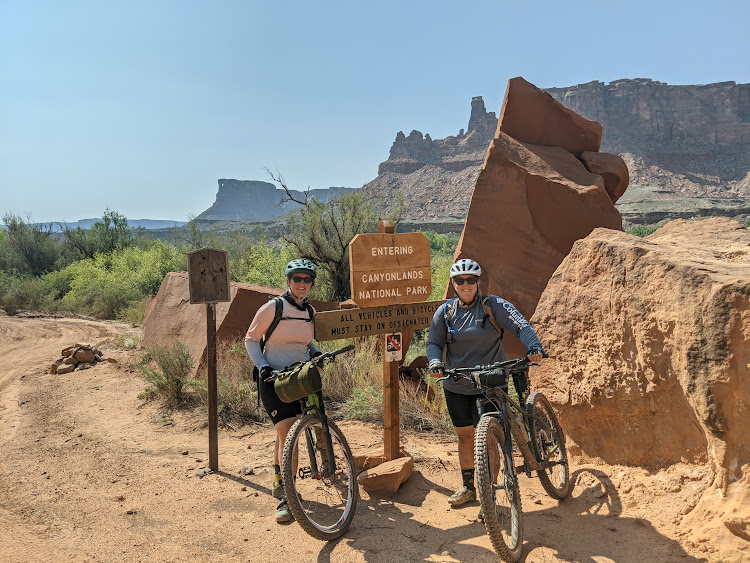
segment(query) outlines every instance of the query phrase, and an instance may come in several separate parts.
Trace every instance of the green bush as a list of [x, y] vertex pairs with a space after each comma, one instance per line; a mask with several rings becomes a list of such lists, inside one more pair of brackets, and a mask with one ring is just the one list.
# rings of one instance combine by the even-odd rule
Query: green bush
[[60, 300], [58, 308], [91, 315], [101, 318], [115, 318], [124, 314], [129, 319], [133, 318], [133, 312], [126, 312], [133, 307], [141, 308], [141, 302], [149, 295], [153, 295], [157, 292], [164, 277], [170, 271], [183, 271], [185, 266], [185, 257], [172, 247], [158, 241], [151, 244], [148, 248], [130, 247], [104, 254], [98, 254], [92, 259], [82, 260], [69, 265], [57, 275], [68, 277], [70, 290]]
[[449, 273], [453, 260], [453, 254], [436, 254], [431, 257], [431, 273], [432, 289], [428, 300], [442, 300], [450, 277]]
[[125, 306], [120, 308], [117, 314], [117, 318], [129, 324], [133, 327], [142, 326], [145, 312], [146, 299], [131, 301], [131, 302]]
[[429, 241], [431, 253], [446, 254], [452, 256], [455, 251], [459, 241], [459, 236], [439, 233], [432, 231], [424, 231], [423, 233]]
[[627, 231], [627, 233], [636, 236], [641, 237], [645, 237], [651, 234], [661, 227], [661, 225], [648, 226], [646, 225], [636, 225]]
[[189, 376], [194, 364], [194, 360], [187, 346], [177, 340], [169, 347], [157, 345], [148, 348], [136, 365], [149, 385], [141, 396], [145, 398], [160, 398], [166, 407], [179, 406], [186, 398], [188, 389], [193, 383]]

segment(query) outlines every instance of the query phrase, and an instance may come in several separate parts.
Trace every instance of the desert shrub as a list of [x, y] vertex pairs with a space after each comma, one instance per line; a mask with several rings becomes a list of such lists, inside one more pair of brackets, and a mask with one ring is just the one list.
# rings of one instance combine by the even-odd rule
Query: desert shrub
[[176, 339], [171, 346], [154, 345], [148, 348], [142, 355], [136, 366], [142, 374], [149, 386], [141, 395], [142, 398], [158, 398], [169, 408], [180, 405], [187, 397], [187, 393], [193, 383], [189, 376], [194, 364], [194, 360], [187, 346]]
[[142, 326], [145, 310], [146, 298], [132, 301], [118, 310], [117, 318], [129, 324], [133, 327]]
[[81, 260], [66, 267], [61, 274], [68, 276], [70, 289], [60, 300], [58, 308], [96, 316], [100, 318], [115, 318], [119, 315], [124, 314], [133, 319], [133, 312], [121, 313], [133, 307], [140, 308], [145, 297], [156, 293], [165, 275], [170, 271], [183, 271], [185, 264], [185, 257], [166, 244], [156, 241], [146, 248], [136, 247], [129, 247], [106, 254], [98, 254], [92, 259]]
[[[217, 347], [217, 410], [220, 420], [225, 423], [230, 423], [234, 420], [241, 420], [268, 421], [265, 411], [259, 404], [256, 385], [252, 379], [252, 373], [253, 365], [245, 348], [243, 339], [233, 343], [220, 343]], [[203, 384], [202, 398], [207, 401], [205, 389], [206, 378], [200, 379]]]
[[453, 256], [451, 252], [450, 254], [433, 254], [431, 257], [431, 273], [432, 289], [428, 300], [442, 300], [449, 281], [449, 271], [453, 261]]
[[744, 225], [746, 228], [750, 228], [750, 219], [747, 219], [744, 224]]
[[15, 271], [33, 276], [37, 276], [55, 269], [65, 260], [65, 247], [54, 235], [52, 224], [33, 224], [29, 218], [25, 220], [19, 216], [10, 213], [3, 215], [2, 220], [8, 229], [0, 239], [0, 268], [7, 271]]
[[459, 236], [455, 235], [439, 233], [432, 231], [423, 231], [430, 244], [430, 250], [432, 254], [453, 255], [459, 241]]
[[346, 420], [358, 420], [368, 422], [382, 422], [383, 418], [383, 391], [372, 384], [363, 387], [352, 389], [351, 397], [342, 407], [341, 412]]
[[636, 236], [640, 237], [644, 237], [650, 235], [662, 226], [660, 225], [649, 226], [645, 225], [636, 225], [627, 231], [627, 233]]
[[428, 400], [428, 395], [414, 386], [401, 381], [399, 398], [401, 426], [406, 429], [422, 432], [426, 431], [444, 434], [448, 434], [453, 432], [452, 426], [443, 394], [442, 385], [438, 383], [426, 373], [423, 376], [427, 385], [431, 388], [434, 394], [432, 398]]

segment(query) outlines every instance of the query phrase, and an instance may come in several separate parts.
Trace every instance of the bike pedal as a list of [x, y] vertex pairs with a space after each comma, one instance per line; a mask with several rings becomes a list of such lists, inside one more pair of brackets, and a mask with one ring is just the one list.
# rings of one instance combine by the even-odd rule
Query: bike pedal
[[312, 470], [309, 466], [304, 468], [299, 468], [298, 473], [299, 478], [303, 479], [308, 478], [312, 476]]

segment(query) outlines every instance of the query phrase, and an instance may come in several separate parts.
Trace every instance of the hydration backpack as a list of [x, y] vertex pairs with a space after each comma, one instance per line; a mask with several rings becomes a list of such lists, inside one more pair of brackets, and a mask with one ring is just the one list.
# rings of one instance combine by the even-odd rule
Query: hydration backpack
[[[271, 335], [283, 318], [283, 301], [282, 303], [283, 296], [273, 298], [275, 305], [275, 314], [272, 322], [259, 343], [261, 351], [263, 353], [265, 346]], [[309, 315], [309, 319], [305, 322], [313, 322], [314, 316], [312, 306], [306, 301], [304, 305]], [[253, 372], [253, 380], [259, 385], [259, 369], [254, 365]], [[287, 319], [290, 320], [297, 320], [295, 319]]]
[[[502, 341], [504, 334], [504, 330], [497, 321], [492, 310], [490, 302], [491, 295], [482, 296], [481, 302], [484, 313], [484, 317], [482, 321], [482, 328], [484, 328], [488, 319], [500, 334], [500, 338]], [[453, 298], [446, 303], [444, 309], [444, 318], [449, 337], [448, 344], [449, 344], [455, 341], [455, 332], [450, 323], [451, 320], [455, 314], [458, 303], [458, 298]]]

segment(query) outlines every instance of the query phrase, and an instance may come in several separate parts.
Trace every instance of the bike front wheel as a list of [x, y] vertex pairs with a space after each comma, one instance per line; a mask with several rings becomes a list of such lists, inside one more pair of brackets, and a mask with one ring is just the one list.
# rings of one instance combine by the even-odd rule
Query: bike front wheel
[[562, 500], [570, 494], [571, 487], [568, 460], [565, 444], [564, 434], [550, 403], [546, 397], [540, 392], [534, 392], [527, 398], [526, 407], [530, 420], [531, 441], [533, 453], [540, 462], [555, 464], [536, 472], [544, 489], [553, 499]]
[[515, 562], [520, 558], [522, 549], [523, 524], [521, 502], [518, 480], [513, 467], [512, 452], [506, 452], [505, 434], [499, 420], [493, 416], [483, 416], [476, 429], [475, 448], [475, 464], [477, 480], [477, 489], [486, 529], [494, 549], [500, 558], [507, 562]]
[[346, 532], [353, 519], [359, 494], [354, 461], [348, 443], [339, 429], [332, 421], [328, 421], [333, 446], [334, 472], [329, 471], [329, 453], [326, 446], [322, 420], [316, 415], [305, 415], [293, 424], [284, 443], [282, 466], [284, 490], [291, 513], [303, 529], [313, 537], [327, 541], [338, 538]]

